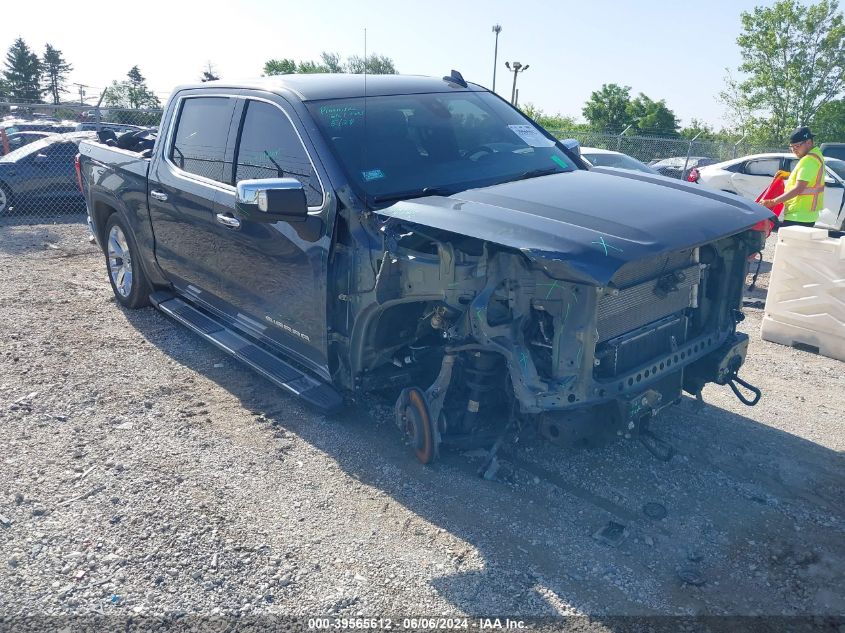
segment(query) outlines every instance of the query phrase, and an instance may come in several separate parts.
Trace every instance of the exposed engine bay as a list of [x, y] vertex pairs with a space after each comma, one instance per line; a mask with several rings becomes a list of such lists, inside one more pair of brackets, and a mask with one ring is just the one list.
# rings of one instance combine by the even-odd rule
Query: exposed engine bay
[[[338, 381], [347, 380], [354, 391], [402, 389], [396, 403], [397, 424], [407, 436], [418, 459], [425, 464], [436, 458], [440, 444], [469, 445], [475, 436], [490, 443], [509, 425], [532, 424], [547, 439], [564, 444], [599, 427], [618, 429], [626, 434], [647, 433], [647, 419], [680, 400], [683, 391], [699, 396], [705, 383], [729, 384], [746, 404], [756, 404], [760, 392], [736, 376], [746, 354], [747, 336], [736, 332], [748, 256], [760, 249], [760, 232], [747, 230], [703, 245], [670, 251], [620, 264], [606, 283], [591, 283], [560, 267], [544, 254], [511, 247], [398, 218], [377, 218], [377, 243], [368, 248], [340, 248], [338, 264], [349, 272], [339, 295], [346, 308], [335, 316], [336, 341], [349, 341], [349, 355], [339, 354]], [[736, 381], [754, 394], [749, 398], [737, 389]], [[344, 231], [351, 243], [353, 231]]]

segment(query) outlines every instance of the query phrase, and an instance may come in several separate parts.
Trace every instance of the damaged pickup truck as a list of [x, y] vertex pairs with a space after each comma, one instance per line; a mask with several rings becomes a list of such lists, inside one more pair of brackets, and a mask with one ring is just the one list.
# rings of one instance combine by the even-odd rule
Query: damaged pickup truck
[[750, 228], [771, 212], [737, 197], [649, 174], [588, 167], [577, 155], [502, 99], [454, 73], [441, 79], [403, 76], [294, 75], [241, 83], [221, 81], [178, 88], [168, 102], [154, 147], [137, 152], [94, 141], [81, 143], [78, 167], [95, 236], [102, 247], [115, 297], [128, 309], [152, 304], [280, 386], [325, 412], [343, 405], [343, 397], [374, 391], [398, 393], [396, 419], [421, 463], [433, 461], [441, 445], [497, 436], [513, 425], [534, 425], [547, 439], [560, 442], [593, 428], [617, 428], [632, 435], [647, 431], [647, 419], [710, 382], [727, 385], [748, 405], [757, 402], [759, 392], [736, 376], [746, 354], [748, 337], [736, 331], [749, 255], [761, 250], [763, 234]]

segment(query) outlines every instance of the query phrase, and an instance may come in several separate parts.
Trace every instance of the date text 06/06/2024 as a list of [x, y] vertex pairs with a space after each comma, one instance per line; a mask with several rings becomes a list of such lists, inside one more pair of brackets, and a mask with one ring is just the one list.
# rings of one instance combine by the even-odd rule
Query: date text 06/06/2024
[[309, 618], [308, 623], [308, 628], [314, 630], [391, 630], [395, 629], [412, 630], [466, 630], [470, 629], [479, 630], [493, 630], [504, 629], [517, 630], [526, 628], [525, 622], [521, 620], [514, 620], [507, 618], [481, 618], [471, 619], [462, 617], [452, 618], [443, 617], [421, 618], [405, 618], [401, 619], [353, 617], [355, 618]]

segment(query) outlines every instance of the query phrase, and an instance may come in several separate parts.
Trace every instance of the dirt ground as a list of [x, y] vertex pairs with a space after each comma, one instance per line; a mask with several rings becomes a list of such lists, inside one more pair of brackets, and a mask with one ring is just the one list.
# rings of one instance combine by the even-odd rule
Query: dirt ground
[[[621, 439], [595, 450], [560, 449], [528, 436], [507, 450], [494, 480], [478, 478], [479, 454], [446, 453], [433, 467], [417, 465], [394, 426], [389, 402], [368, 401], [330, 419], [318, 415], [155, 310], [125, 311], [113, 301], [101, 254], [86, 241], [83, 224], [23, 226], [0, 225], [0, 554], [0, 617], [86, 613], [152, 615], [187, 614], [400, 615], [694, 615], [845, 615], [845, 373], [841, 362], [759, 340], [762, 309], [749, 307], [740, 329], [752, 336], [750, 354], [741, 376], [764, 390], [762, 402], [745, 408], [726, 387], [707, 387], [701, 412], [690, 399], [656, 419], [653, 429], [677, 451], [669, 462], [657, 461], [638, 441]], [[769, 266], [764, 262], [759, 289], [749, 296], [764, 300]], [[621, 526], [607, 539], [598, 534], [610, 521]], [[765, 254], [771, 262], [773, 236]]]

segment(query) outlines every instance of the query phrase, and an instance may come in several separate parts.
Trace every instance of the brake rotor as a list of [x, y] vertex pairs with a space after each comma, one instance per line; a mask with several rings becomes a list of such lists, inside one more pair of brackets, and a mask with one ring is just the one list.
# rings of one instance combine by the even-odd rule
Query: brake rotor
[[436, 459], [438, 452], [438, 435], [431, 419], [430, 413], [423, 393], [420, 389], [411, 387], [403, 390], [398, 399], [395, 407], [397, 425], [406, 436], [419, 462], [427, 465]]

